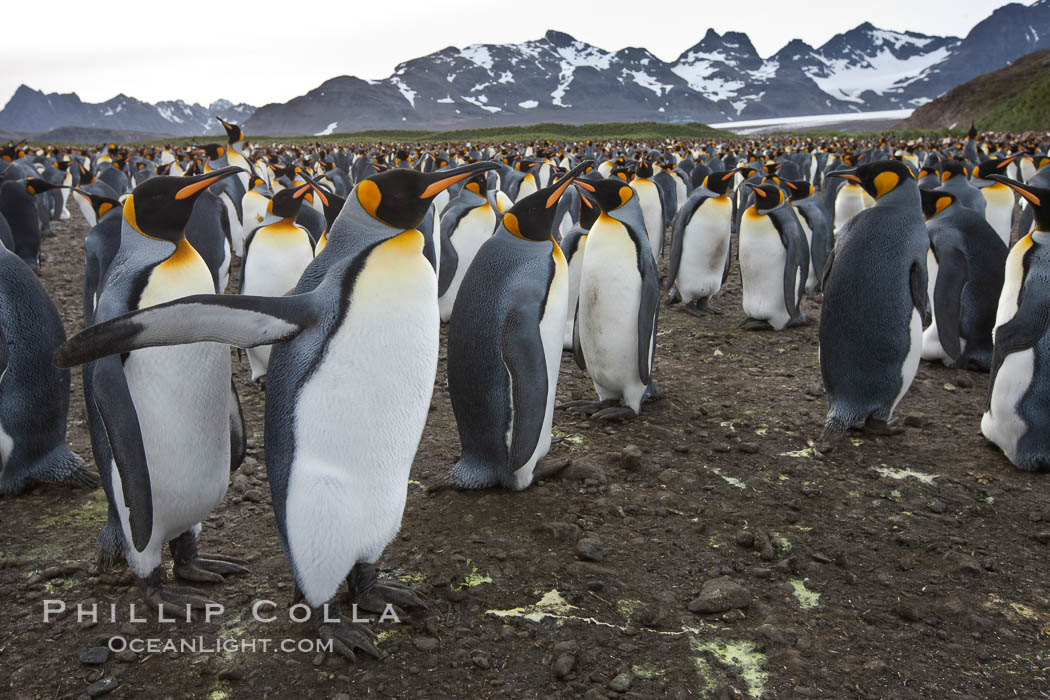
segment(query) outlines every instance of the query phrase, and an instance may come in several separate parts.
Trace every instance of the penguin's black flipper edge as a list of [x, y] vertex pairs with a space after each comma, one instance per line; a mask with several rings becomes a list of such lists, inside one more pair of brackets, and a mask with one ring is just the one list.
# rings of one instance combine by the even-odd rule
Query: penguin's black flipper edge
[[952, 248], [938, 251], [938, 269], [934, 292], [934, 312], [938, 327], [938, 335], [942, 348], [953, 361], [957, 361], [962, 353], [959, 337], [962, 292], [968, 277], [965, 257], [959, 250]]
[[87, 328], [73, 337], [56, 352], [54, 362], [57, 367], [71, 367], [107, 356], [143, 348], [201, 342], [218, 342], [245, 348], [288, 340], [315, 323], [318, 314], [310, 293], [291, 296], [273, 297], [238, 295], [196, 295], [129, 313]]
[[925, 264], [916, 261], [911, 264], [909, 275], [909, 283], [911, 296], [914, 308], [919, 312], [920, 316], [925, 316], [928, 302], [927, 277]]
[[580, 334], [579, 300], [577, 303], [574, 313], [573, 340], [573, 355], [578, 367], [582, 370], [587, 371], [586, 362], [581, 343]]
[[651, 361], [651, 350], [655, 344], [654, 337], [656, 326], [660, 292], [660, 285], [656, 266], [651, 256], [640, 256], [646, 258], [641, 264], [641, 295], [639, 307], [638, 332], [638, 360], [639, 378], [643, 384], [648, 384], [650, 379]]
[[509, 464], [512, 471], [516, 471], [528, 461], [535, 450], [543, 426], [544, 412], [541, 408], [546, 405], [548, 384], [546, 363], [542, 339], [539, 330], [539, 306], [531, 303], [515, 304], [508, 314], [505, 321], [501, 340], [503, 360], [510, 376], [513, 412], [513, 434], [510, 447]]
[[120, 477], [124, 503], [128, 509], [128, 521], [132, 537], [132, 543], [137, 551], [143, 551], [151, 538], [153, 523], [152, 496], [148, 467], [142, 441], [141, 430], [120, 357], [113, 355], [97, 361], [93, 369], [92, 389], [95, 404], [102, 420], [115, 464]]
[[687, 221], [691, 219], [697, 208], [701, 206], [708, 197], [701, 196], [687, 199], [682, 208], [675, 214], [671, 226], [671, 248], [666, 282], [664, 291], [668, 291], [674, 286], [680, 265], [684, 243], [684, 229]]
[[450, 233], [458, 223], [459, 217], [443, 216], [440, 228], [440, 259], [438, 289], [439, 296], [443, 295], [449, 287], [455, 275], [458, 265], [458, 254], [450, 239]]
[[9, 360], [9, 353], [8, 342], [2, 328], [0, 328], [0, 377], [7, 368]]

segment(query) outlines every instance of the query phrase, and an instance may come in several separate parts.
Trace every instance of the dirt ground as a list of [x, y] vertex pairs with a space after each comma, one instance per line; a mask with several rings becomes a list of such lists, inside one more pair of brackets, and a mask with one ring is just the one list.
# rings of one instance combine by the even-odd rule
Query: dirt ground
[[[1050, 698], [1050, 476], [1019, 472], [978, 433], [988, 376], [924, 363], [898, 411], [908, 430], [891, 439], [853, 435], [823, 460], [814, 459], [806, 443], [819, 435], [826, 409], [817, 363], [816, 324], [779, 333], [741, 331], [740, 280], [735, 271], [718, 305], [726, 314], [699, 321], [672, 308], [662, 308], [654, 374], [667, 396], [627, 423], [601, 424], [557, 410], [552, 455], [573, 460], [560, 476], [521, 492], [427, 493], [458, 457], [458, 441], [441, 359], [430, 416], [413, 469], [402, 533], [381, 558], [381, 572], [411, 583], [429, 600], [430, 610], [374, 627], [389, 658], [359, 658], [356, 664], [309, 649], [314, 627], [288, 620], [292, 578], [278, 544], [264, 467], [263, 396], [249, 381], [247, 359], [234, 359], [251, 438], [250, 458], [233, 479], [226, 499], [204, 526], [201, 549], [248, 559], [252, 573], [206, 589], [226, 610], [211, 623], [130, 622], [129, 604], [144, 608], [128, 573], [92, 574], [95, 537], [105, 517], [104, 494], [51, 487], [0, 500], [0, 611], [0, 670], [5, 698], [81, 697], [114, 687], [109, 697], [381, 697]], [[68, 333], [78, 330], [85, 222], [73, 206], [73, 220], [52, 224], [57, 235], [44, 241], [43, 281], [62, 312]], [[206, 650], [98, 652], [114, 636], [129, 640], [196, 640]], [[91, 461], [78, 373], [74, 374], [69, 440], [78, 454]], [[589, 380], [565, 354], [558, 402], [595, 396]], [[257, 622], [251, 612], [254, 600], [276, 600], [275, 622]], [[45, 624], [43, 610], [46, 599], [66, 601], [68, 612]], [[77, 620], [76, 605], [100, 604], [99, 621]], [[282, 639], [307, 640], [301, 652], [275, 649]], [[816, 321], [820, 300], [806, 298], [803, 309]]]

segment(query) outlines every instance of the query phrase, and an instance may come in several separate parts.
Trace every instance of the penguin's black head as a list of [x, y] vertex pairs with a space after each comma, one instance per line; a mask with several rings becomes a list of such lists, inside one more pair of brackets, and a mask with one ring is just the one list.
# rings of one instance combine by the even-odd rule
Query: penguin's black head
[[812, 184], [805, 180], [784, 180], [783, 183], [788, 189], [791, 202], [805, 199], [813, 194], [814, 188]]
[[726, 193], [738, 171], [734, 169], [726, 171], [713, 172], [706, 175], [703, 181], [703, 186], [709, 190], [719, 195], [723, 195]]
[[838, 171], [829, 174], [830, 177], [839, 177], [859, 185], [876, 200], [898, 188], [901, 184], [909, 180], [914, 182], [915, 175], [909, 166], [904, 162], [891, 160], [884, 160], [865, 163], [851, 170]]
[[606, 179], [594, 180], [575, 180], [573, 184], [581, 190], [583, 195], [590, 195], [592, 202], [597, 204], [603, 213], [608, 213], [614, 211], [628, 202], [634, 197], [634, 191], [620, 179], [611, 177]]
[[937, 189], [920, 189], [921, 204], [924, 216], [928, 220], [940, 213], [956, 201], [956, 196], [946, 191]]
[[426, 173], [404, 168], [396, 168], [372, 175], [358, 184], [353, 193], [362, 207], [373, 217], [395, 228], [412, 229], [420, 224], [435, 196], [452, 185], [479, 173], [498, 168], [497, 163], [490, 161], [482, 161], [451, 170], [437, 171]]
[[584, 191], [580, 191], [580, 198], [578, 224], [585, 230], [590, 230], [601, 212], [600, 207], [592, 200], [590, 195]]
[[971, 140], [975, 140], [978, 135], [978, 132], [975, 126], [975, 123], [972, 122], [970, 128], [968, 132], [968, 138]]
[[634, 172], [635, 176], [641, 178], [651, 178], [654, 172], [652, 164], [647, 160], [642, 160], [637, 165]]
[[221, 117], [217, 116], [216, 118], [221, 122], [227, 134], [229, 143], [232, 144], [243, 140], [244, 136], [243, 132], [240, 126], [226, 121]]
[[989, 179], [1003, 183], [1012, 188], [1028, 201], [1033, 214], [1037, 230], [1050, 232], [1050, 188], [1035, 187], [1013, 180], [1001, 175], [990, 175]]
[[551, 237], [559, 198], [576, 178], [583, 173], [586, 166], [594, 164], [590, 161], [585, 161], [574, 168], [549, 187], [541, 189], [519, 201], [504, 215], [502, 224], [510, 233], [520, 238], [536, 241], [548, 241]]
[[468, 190], [477, 195], [485, 197], [488, 189], [486, 173], [479, 173], [470, 177], [464, 186], [464, 189]]
[[956, 160], [949, 159], [941, 161], [940, 168], [940, 177], [942, 182], [946, 182], [953, 177], [960, 176], [966, 177], [966, 168], [963, 162]]
[[298, 214], [305, 197], [312, 187], [309, 183], [296, 187], [285, 188], [274, 194], [267, 206], [268, 212], [280, 218], [295, 218]]
[[88, 198], [97, 219], [101, 219], [105, 214], [114, 209], [120, 207], [120, 202], [116, 200], [103, 196], [90, 193], [76, 188], [74, 191]]
[[52, 190], [61, 188], [63, 186], [54, 184], [40, 178], [29, 177], [25, 182], [26, 192], [31, 195], [40, 194]]
[[784, 195], [782, 190], [775, 184], [769, 183], [758, 185], [749, 184], [755, 195], [755, 201], [754, 205], [757, 212], [761, 214], [767, 213], [779, 207], [784, 201]]
[[218, 144], [206, 144], [200, 147], [206, 154], [209, 160], [216, 160], [226, 156], [226, 148]]
[[318, 183], [309, 176], [304, 173], [303, 178], [308, 184], [321, 201], [323, 207], [326, 220], [326, 226], [329, 231], [333, 223], [342, 209], [346, 200], [332, 192]]
[[148, 237], [176, 242], [184, 236], [184, 228], [190, 217], [197, 197], [210, 186], [228, 176], [243, 172], [241, 168], [234, 166], [191, 177], [156, 176], [139, 184], [124, 201], [123, 212], [125, 220], [135, 230]]
[[972, 174], [974, 179], [988, 180], [990, 175], [997, 174], [1002, 175], [1006, 173], [1006, 168], [1018, 158], [1021, 154], [1017, 154], [1008, 158], [987, 160], [974, 167]]

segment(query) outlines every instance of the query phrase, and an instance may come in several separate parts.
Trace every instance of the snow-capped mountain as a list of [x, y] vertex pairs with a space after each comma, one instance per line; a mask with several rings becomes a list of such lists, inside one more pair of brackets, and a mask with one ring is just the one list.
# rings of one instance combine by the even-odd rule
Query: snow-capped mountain
[[0, 128], [23, 133], [41, 133], [65, 126], [92, 127], [183, 136], [225, 133], [215, 116], [239, 123], [246, 121], [255, 111], [254, 107], [244, 104], [234, 104], [226, 100], [220, 100], [208, 106], [176, 100], [151, 104], [120, 94], [102, 103], [84, 103], [77, 94], [43, 93], [21, 84], [0, 114]]
[[1001, 68], [1022, 55], [1050, 46], [1050, 0], [1040, 0], [1032, 5], [1010, 4], [998, 9], [961, 39], [885, 30], [864, 23], [815, 48], [795, 38], [768, 59], [760, 56], [745, 33], [708, 31], [699, 42], [668, 63], [646, 49], [630, 47], [612, 52], [553, 30], [540, 39], [509, 45], [475, 44], [462, 49], [452, 47], [400, 64], [390, 77], [375, 82], [350, 76], [334, 77], [301, 97], [257, 108], [217, 103], [208, 108], [173, 101], [151, 105], [121, 96], [99, 105], [85, 105], [74, 95], [45, 95], [22, 86], [0, 114], [0, 129], [38, 132], [61, 125], [104, 126], [174, 134], [216, 133], [218, 126], [211, 115], [217, 112], [246, 125], [248, 135], [328, 134], [366, 129], [429, 128], [467, 128], [543, 122], [683, 121], [724, 122], [804, 115], [893, 110], [917, 107], [979, 74]]

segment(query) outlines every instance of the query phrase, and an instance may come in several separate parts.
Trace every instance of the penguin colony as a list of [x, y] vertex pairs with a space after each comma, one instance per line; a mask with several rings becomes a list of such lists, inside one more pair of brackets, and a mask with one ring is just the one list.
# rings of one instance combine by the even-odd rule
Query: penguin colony
[[[849, 429], [889, 435], [901, 430], [893, 416], [923, 359], [992, 374], [981, 430], [1019, 469], [1050, 472], [1050, 159], [1045, 142], [971, 132], [966, 140], [832, 143], [787, 139], [733, 143], [546, 143], [493, 145], [252, 147], [238, 125], [224, 122], [228, 143], [195, 147], [70, 149], [7, 144], [0, 152], [0, 493], [16, 494], [37, 482], [104, 488], [110, 509], [99, 539], [99, 566], [126, 561], [151, 605], [200, 610], [209, 602], [204, 591], [167, 582], [162, 550], [169, 545], [176, 580], [210, 584], [250, 572], [237, 559], [197, 551], [201, 523], [224, 498], [229, 476], [245, 456], [245, 432], [228, 346], [246, 349], [254, 381], [266, 384], [265, 448], [279, 538], [301, 598], [317, 611], [317, 634], [345, 656], [384, 654], [366, 628], [339, 614], [339, 587], [346, 580], [349, 601], [369, 611], [426, 606], [414, 590], [376, 577], [375, 563], [400, 529], [410, 467], [422, 434], [436, 375], [440, 324], [448, 323], [448, 382], [462, 453], [439, 488], [524, 488], [558, 468], [544, 463], [559, 408], [605, 421], [632, 417], [663, 396], [652, 375], [661, 302], [698, 318], [730, 311], [713, 306], [736, 256], [743, 286], [742, 329], [784, 332], [810, 321], [800, 308], [803, 295], [823, 294], [818, 356], [830, 410], [814, 452], [828, 452]], [[55, 306], [36, 277], [50, 221], [68, 218], [70, 196], [91, 226], [84, 243], [83, 330], [67, 341]], [[65, 444], [71, 367], [80, 366], [97, 478]], [[554, 405], [562, 350], [569, 350], [593, 381], [596, 400]], [[239, 294], [227, 290], [233, 258], [243, 261]]]

